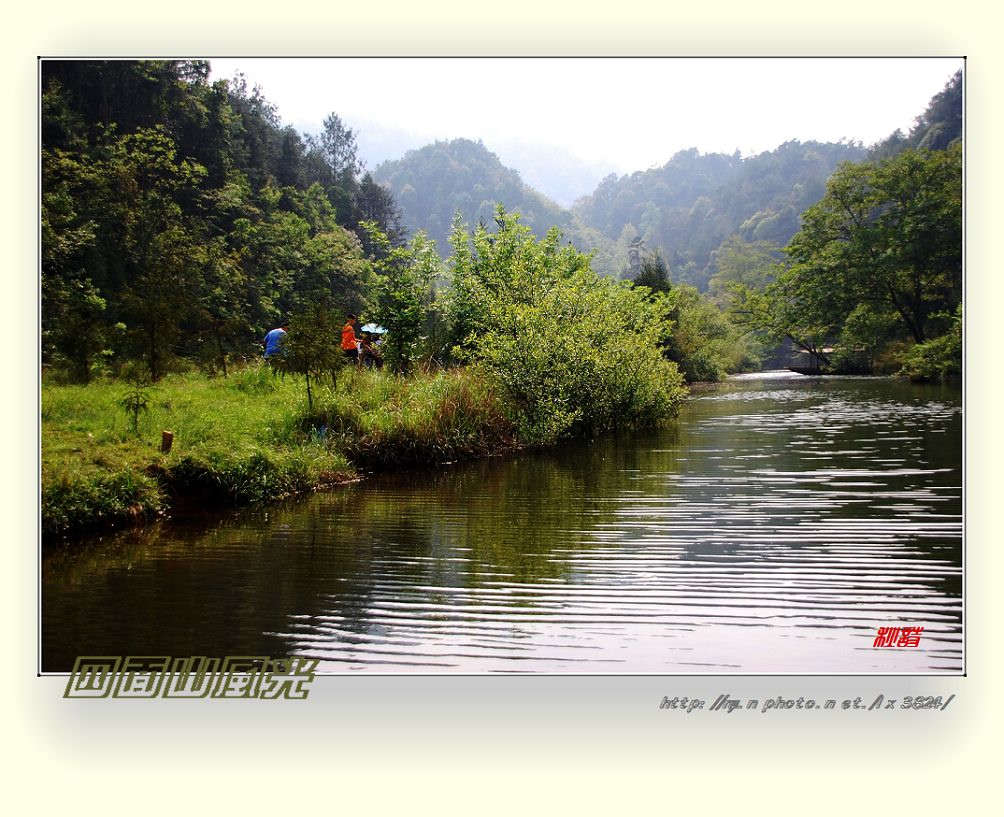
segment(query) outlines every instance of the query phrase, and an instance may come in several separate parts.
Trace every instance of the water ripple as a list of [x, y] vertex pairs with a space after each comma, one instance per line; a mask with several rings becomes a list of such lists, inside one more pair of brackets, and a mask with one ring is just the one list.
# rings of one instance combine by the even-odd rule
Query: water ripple
[[[660, 673], [797, 672], [962, 672], [961, 411], [957, 394], [884, 381], [787, 377], [737, 379], [689, 401], [676, 426], [654, 434], [606, 438], [581, 446], [416, 476], [390, 477], [277, 510], [250, 512], [200, 533], [169, 526], [147, 539], [124, 533], [90, 561], [82, 557], [48, 565], [44, 575], [43, 641], [49, 667], [68, 661], [74, 652], [157, 654], [289, 653], [315, 657], [328, 672], [656, 672]], [[878, 627], [924, 627], [919, 648], [873, 648]]]

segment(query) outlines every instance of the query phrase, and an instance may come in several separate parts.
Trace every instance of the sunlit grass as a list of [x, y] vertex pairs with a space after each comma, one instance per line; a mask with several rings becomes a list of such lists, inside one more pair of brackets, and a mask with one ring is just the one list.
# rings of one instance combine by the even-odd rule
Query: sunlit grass
[[309, 419], [311, 426], [337, 442], [354, 462], [361, 464], [434, 463], [485, 455], [516, 447], [515, 431], [502, 402], [483, 374], [473, 369], [455, 369], [407, 379], [393, 377], [382, 373], [361, 371], [339, 381], [337, 387], [321, 389]]
[[[42, 481], [43, 531], [49, 534], [147, 516], [168, 507], [174, 495], [202, 498], [208, 505], [237, 504], [272, 499], [352, 478], [355, 463], [370, 466], [409, 463], [431, 464], [493, 453], [515, 447], [514, 433], [497, 396], [483, 379], [470, 370], [422, 374], [407, 379], [380, 372], [344, 370], [336, 383], [315, 383], [314, 411], [308, 411], [303, 378], [274, 376], [265, 366], [254, 365], [221, 379], [195, 374], [171, 375], [146, 389], [148, 410], [138, 415], [138, 434], [132, 431], [132, 419], [119, 403], [129, 387], [121, 381], [102, 381], [83, 386], [42, 385]], [[174, 434], [170, 453], [160, 452], [162, 430]]]

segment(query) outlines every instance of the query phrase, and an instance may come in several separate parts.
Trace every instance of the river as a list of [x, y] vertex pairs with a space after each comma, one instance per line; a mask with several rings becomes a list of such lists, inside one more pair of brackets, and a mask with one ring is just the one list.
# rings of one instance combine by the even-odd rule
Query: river
[[[870, 378], [813, 378], [782, 372], [742, 376], [694, 394], [674, 424], [658, 431], [608, 436], [546, 452], [373, 478], [356, 485], [265, 508], [182, 518], [94, 538], [45, 556], [42, 562], [42, 670], [69, 671], [76, 655], [302, 655], [318, 658], [320, 672], [437, 673], [962, 673], [962, 409], [959, 389]], [[879, 627], [923, 627], [916, 647], [874, 647]]]

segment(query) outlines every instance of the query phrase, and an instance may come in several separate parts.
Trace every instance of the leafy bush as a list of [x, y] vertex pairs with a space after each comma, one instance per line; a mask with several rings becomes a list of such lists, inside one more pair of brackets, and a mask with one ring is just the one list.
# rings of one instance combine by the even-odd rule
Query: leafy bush
[[428, 328], [430, 320], [434, 316], [435, 283], [442, 273], [442, 262], [436, 252], [435, 244], [420, 230], [406, 247], [392, 247], [386, 235], [372, 222], [360, 222], [370, 242], [382, 250], [382, 257], [374, 258], [373, 263], [379, 275], [377, 289], [377, 319], [389, 332], [382, 346], [388, 365], [394, 372], [407, 373], [420, 350], [423, 328]]
[[840, 336], [839, 345], [832, 357], [834, 371], [845, 373], [872, 373], [877, 370], [879, 357], [894, 338], [898, 327], [898, 318], [893, 312], [878, 310], [869, 303], [860, 303], [850, 313], [844, 321]]
[[750, 333], [733, 324], [714, 302], [689, 285], [676, 285], [664, 295], [670, 307], [669, 315], [673, 323], [672, 329], [663, 345], [665, 355], [676, 363], [688, 383], [700, 381], [711, 382], [722, 380], [726, 374], [759, 366], [760, 345]]
[[470, 237], [459, 223], [454, 228], [453, 285], [450, 308], [455, 344], [454, 357], [479, 362], [506, 395], [506, 406], [523, 442], [533, 445], [546, 444], [581, 431], [592, 433], [608, 429], [654, 423], [672, 414], [685, 393], [677, 366], [662, 356], [659, 346], [671, 329], [668, 302], [647, 298], [648, 290], [599, 276], [590, 269], [589, 258], [570, 247], [560, 248], [560, 234], [555, 228], [539, 243], [529, 229], [518, 224], [518, 217], [498, 208], [494, 235], [481, 226]]
[[952, 320], [952, 326], [947, 333], [924, 343], [916, 344], [907, 353], [900, 373], [914, 380], [927, 380], [944, 381], [961, 375], [962, 367], [962, 308], [960, 304]]

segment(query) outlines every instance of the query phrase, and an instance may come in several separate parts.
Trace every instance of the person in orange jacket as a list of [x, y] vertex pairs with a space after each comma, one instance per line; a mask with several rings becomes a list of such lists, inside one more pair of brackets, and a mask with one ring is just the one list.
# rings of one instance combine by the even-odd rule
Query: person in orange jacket
[[358, 365], [359, 355], [358, 345], [354, 330], [355, 318], [354, 314], [348, 313], [346, 322], [341, 331], [342, 336], [341, 345], [343, 352], [351, 362]]

